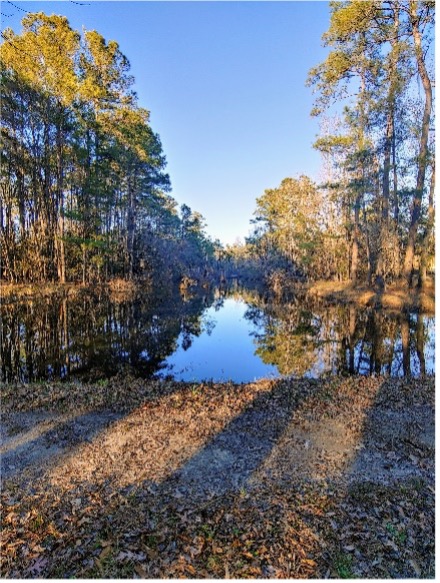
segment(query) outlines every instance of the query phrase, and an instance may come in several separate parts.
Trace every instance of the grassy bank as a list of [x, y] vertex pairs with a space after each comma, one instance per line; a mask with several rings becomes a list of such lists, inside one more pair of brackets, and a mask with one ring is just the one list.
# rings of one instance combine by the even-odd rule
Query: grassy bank
[[[319, 281], [308, 284], [294, 282], [290, 291], [295, 297], [313, 300], [320, 299], [330, 303], [353, 304], [359, 306], [371, 306], [399, 312], [404, 311], [419, 311], [423, 313], [434, 314], [435, 310], [435, 283], [434, 278], [430, 277], [422, 289], [416, 288], [405, 289], [397, 283], [389, 286], [383, 291], [378, 291], [363, 284], [355, 286], [350, 282]], [[35, 284], [1, 284], [0, 289], [0, 298], [8, 301], [59, 294], [73, 297], [85, 289], [99, 289], [106, 290], [114, 296], [123, 295], [129, 297], [139, 292], [151, 291], [153, 287], [150, 281], [133, 281], [129, 282], [121, 279], [117, 279], [112, 281], [91, 286], [84, 286], [79, 283], [71, 283], [61, 284], [57, 283]]]
[[133, 577], [274, 578], [375, 577], [434, 577], [434, 379], [412, 380], [356, 377], [315, 380], [266, 380], [248, 384], [191, 384], [118, 378], [94, 384], [54, 383], [2, 386], [2, 577]]
[[30, 299], [36, 297], [49, 297], [55, 294], [67, 297], [74, 297], [86, 290], [101, 290], [116, 295], [120, 294], [129, 296], [138, 292], [151, 290], [151, 284], [148, 280], [140, 281], [126, 281], [122, 279], [117, 279], [105, 282], [83, 285], [79, 282], [59, 283], [53, 283], [49, 282], [38, 284], [9, 284], [2, 283], [0, 286], [0, 298], [4, 301], [12, 301]]

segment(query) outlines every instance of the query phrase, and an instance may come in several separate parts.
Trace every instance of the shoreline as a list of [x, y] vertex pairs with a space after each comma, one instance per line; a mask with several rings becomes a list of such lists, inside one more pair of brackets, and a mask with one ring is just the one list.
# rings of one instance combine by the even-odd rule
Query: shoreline
[[384, 291], [379, 291], [365, 285], [354, 287], [351, 282], [339, 282], [319, 281], [307, 285], [305, 290], [306, 298], [317, 299], [334, 304], [348, 304], [363, 307], [371, 307], [400, 312], [417, 311], [424, 314], [435, 314], [435, 279], [430, 277], [423, 289], [413, 288], [406, 290], [396, 283], [386, 287]]
[[[332, 304], [352, 305], [360, 307], [372, 307], [393, 312], [414, 311], [429, 315], [435, 315], [435, 278], [429, 277], [423, 289], [415, 288], [405, 290], [397, 283], [387, 286], [383, 292], [363, 284], [354, 287], [350, 281], [336, 282], [323, 280], [305, 283], [292, 282], [288, 288], [292, 295], [303, 298], [307, 301], [323, 301]], [[115, 296], [127, 295], [132, 296], [141, 293], [154, 291], [154, 285], [149, 281], [128, 281], [118, 279], [110, 281], [84, 285], [78, 282], [65, 283], [21, 284], [0, 284], [0, 301], [5, 299], [14, 301], [62, 293], [66, 298], [88, 290], [104, 290]]]

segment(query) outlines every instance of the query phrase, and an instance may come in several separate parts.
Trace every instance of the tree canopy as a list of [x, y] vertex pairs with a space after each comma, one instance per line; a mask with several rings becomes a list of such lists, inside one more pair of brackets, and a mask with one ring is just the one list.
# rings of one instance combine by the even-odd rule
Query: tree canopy
[[[1, 252], [1, 277], [11, 281], [80, 280], [84, 282], [117, 276], [132, 278], [165, 267], [177, 275], [188, 270], [194, 261], [181, 252], [182, 239], [199, 260], [205, 261], [211, 250], [202, 216], [186, 207], [181, 218], [176, 203], [169, 194], [171, 183], [165, 170], [166, 160], [159, 137], [151, 127], [149, 110], [139, 107], [128, 60], [121, 52], [116, 41], [108, 41], [96, 31], [74, 31], [65, 17], [35, 13], [24, 16], [20, 35], [7, 28], [4, 32], [0, 52], [2, 87], [2, 154], [0, 224]], [[172, 266], [168, 260], [171, 254], [176, 260]]]

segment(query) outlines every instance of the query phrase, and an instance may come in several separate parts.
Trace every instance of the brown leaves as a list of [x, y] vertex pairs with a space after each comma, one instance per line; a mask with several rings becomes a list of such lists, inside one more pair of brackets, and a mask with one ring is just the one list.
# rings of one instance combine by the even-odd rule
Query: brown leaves
[[[362, 434], [363, 448], [353, 447], [356, 457], [370, 448], [364, 422], [379, 395], [386, 400], [380, 406], [400, 407], [399, 390], [405, 406], [416, 399], [423, 404], [431, 388], [417, 385], [417, 396], [403, 388], [404, 382], [389, 387], [381, 378], [340, 380], [267, 382], [241, 386], [215, 385], [191, 386], [165, 383], [162, 395], [155, 383], [136, 381], [127, 393], [127, 380], [118, 386], [97, 386], [94, 404], [117, 403], [125, 389], [127, 403], [141, 402], [140, 408], [103, 428], [91, 442], [74, 448], [45, 474], [45, 479], [27, 488], [8, 481], [2, 498], [4, 506], [2, 514], [3, 572], [8, 576], [48, 577], [177, 578], [317, 578], [349, 572], [363, 577], [426, 576], [432, 573], [434, 488], [428, 471], [429, 453], [404, 444], [389, 451], [382, 440], [384, 460], [397, 465], [403, 458], [411, 462], [411, 471], [424, 471], [418, 480], [385, 486], [362, 482], [347, 489], [346, 484], [335, 472], [336, 464], [329, 454], [331, 438], [337, 446], [337, 437], [349, 432], [350, 443], [357, 445]], [[212, 495], [199, 489], [200, 481], [207, 481], [208, 470], [223, 482]], [[236, 455], [230, 444], [244, 445], [242, 433], [250, 437], [247, 454]], [[300, 473], [298, 467], [300, 447], [305, 459], [314, 451], [316, 464], [304, 464]], [[238, 480], [236, 489], [219, 487], [232, 476]], [[319, 466], [326, 479], [316, 479], [310, 468]], [[74, 407], [76, 397], [69, 397], [60, 387], [60, 394]], [[77, 403], [85, 403], [81, 387]], [[114, 401], [105, 393], [115, 391]], [[194, 460], [199, 459], [196, 474]], [[33, 476], [31, 469], [24, 477]]]

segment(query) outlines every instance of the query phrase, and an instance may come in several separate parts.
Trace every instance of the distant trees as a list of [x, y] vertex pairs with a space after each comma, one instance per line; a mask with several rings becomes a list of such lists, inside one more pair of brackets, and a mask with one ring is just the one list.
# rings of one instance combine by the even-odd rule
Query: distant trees
[[297, 178], [285, 178], [277, 189], [269, 189], [258, 199], [254, 222], [255, 226], [254, 233], [246, 240], [249, 253], [255, 258], [259, 258], [261, 267], [269, 282], [275, 281], [273, 275], [278, 272], [282, 282], [281, 272], [309, 279], [325, 278], [330, 279], [345, 279], [348, 274], [346, 265], [347, 253], [346, 236], [344, 232], [344, 217], [338, 204], [326, 190], [317, 186], [309, 177], [303, 175]]
[[327, 173], [319, 188], [308, 177], [287, 178], [276, 188], [267, 190], [257, 201], [254, 231], [243, 248], [236, 245], [226, 251], [207, 237], [203, 217], [185, 205], [180, 208], [169, 194], [170, 184], [160, 138], [150, 127], [149, 112], [138, 105], [128, 61], [114, 41], [107, 42], [97, 31], [74, 32], [65, 17], [39, 13], [26, 15], [20, 35], [6, 28], [0, 50], [0, 70], [2, 89], [0, 204], [0, 277], [10, 281], [88, 281], [155, 273], [174, 278], [192, 271], [205, 272], [208, 265], [266, 275], [278, 270], [310, 278], [330, 278], [372, 282], [377, 276], [388, 282], [399, 277], [408, 285], [417, 271], [422, 284], [433, 265], [435, 208], [434, 199], [435, 165], [433, 132], [434, 74], [433, 45], [435, 3], [428, 0], [347, 1], [331, 3], [330, 27], [322, 39], [329, 50], [326, 60], [310, 71], [308, 82], [317, 93], [313, 113], [326, 121], [314, 147], [322, 153]]
[[[0, 70], [2, 86], [0, 217], [1, 277], [12, 282], [81, 280], [85, 282], [117, 276], [131, 279], [137, 274], [149, 274], [175, 254], [180, 269], [186, 271], [196, 260], [205, 260], [211, 251], [201, 216], [185, 208], [180, 217], [175, 202], [169, 195], [170, 181], [165, 171], [166, 162], [159, 136], [151, 129], [148, 111], [138, 106], [128, 62], [115, 41], [106, 41], [97, 31], [86, 31], [81, 35], [72, 29], [65, 17], [38, 13], [28, 15], [22, 20], [23, 30], [19, 35], [6, 28], [0, 50]], [[185, 240], [186, 252], [181, 250]]]
[[284, 179], [279, 188], [266, 190], [263, 196], [257, 199], [256, 221], [264, 224], [264, 235], [269, 245], [273, 247], [293, 265], [297, 266], [305, 276], [311, 276], [315, 270], [323, 242], [320, 228], [322, 221], [319, 192], [316, 187], [308, 177], [302, 176], [297, 179], [291, 178]]

